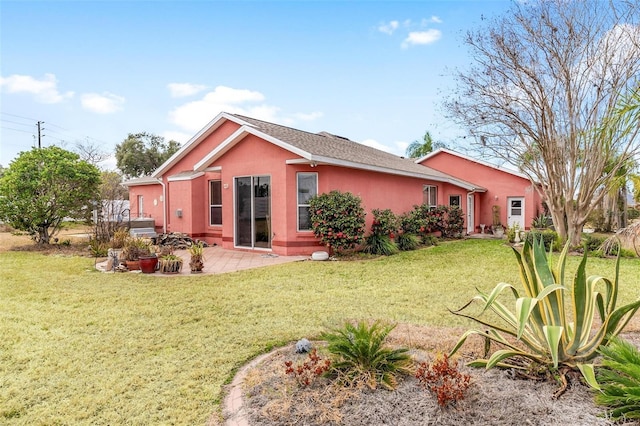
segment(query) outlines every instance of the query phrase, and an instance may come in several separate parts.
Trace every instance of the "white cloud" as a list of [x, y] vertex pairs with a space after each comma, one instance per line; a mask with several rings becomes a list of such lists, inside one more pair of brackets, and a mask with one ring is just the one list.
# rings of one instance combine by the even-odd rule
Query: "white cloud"
[[171, 83], [167, 85], [170, 92], [171, 96], [175, 98], [180, 97], [185, 97], [194, 95], [208, 88], [207, 86], [188, 83]]
[[399, 26], [399, 22], [397, 20], [393, 20], [388, 23], [379, 25], [378, 27], [378, 31], [379, 31], [386, 34], [392, 35]]
[[87, 93], [82, 95], [81, 100], [82, 107], [90, 111], [101, 114], [109, 114], [121, 110], [126, 98], [107, 92], [101, 94], [93, 93]]
[[437, 23], [439, 24], [443, 22], [438, 16], [433, 15], [432, 17], [427, 20], [425, 20], [425, 23]]
[[36, 101], [48, 104], [60, 103], [66, 99], [73, 97], [74, 92], [70, 91], [63, 93], [59, 92], [57, 86], [58, 82], [54, 74], [47, 73], [40, 80], [31, 76], [15, 74], [7, 77], [0, 77], [0, 87], [4, 87], [8, 93], [29, 93], [35, 95]]
[[259, 92], [243, 89], [238, 89], [222, 86], [218, 86], [213, 91], [209, 92], [200, 100], [189, 102], [176, 108], [169, 113], [170, 121], [187, 131], [191, 132], [195, 132], [199, 130], [218, 114], [224, 112], [241, 114], [268, 121], [273, 120], [279, 110], [277, 107], [264, 104], [252, 105], [258, 103], [263, 102], [265, 98], [263, 94]]
[[417, 32], [410, 32], [407, 38], [403, 42], [401, 46], [404, 50], [413, 45], [425, 45], [430, 44], [435, 42], [441, 38], [442, 34], [440, 30], [433, 29], [429, 29], [429, 30]]

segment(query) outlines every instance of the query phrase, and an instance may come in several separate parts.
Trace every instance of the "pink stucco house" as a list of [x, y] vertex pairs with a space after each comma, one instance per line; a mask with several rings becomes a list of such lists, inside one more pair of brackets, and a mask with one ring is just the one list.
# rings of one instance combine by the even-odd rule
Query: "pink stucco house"
[[[264, 250], [283, 255], [309, 254], [319, 249], [319, 245], [310, 228], [307, 201], [314, 195], [335, 190], [348, 191], [361, 197], [368, 218], [367, 229], [371, 224], [371, 210], [391, 208], [397, 215], [412, 209], [415, 204], [427, 203], [431, 205], [457, 204], [464, 210], [468, 234], [477, 232], [480, 221], [490, 221], [490, 206], [499, 201], [505, 204], [507, 195], [527, 197], [526, 186], [519, 181], [518, 189], [498, 185], [493, 174], [499, 171], [484, 164], [476, 173], [439, 170], [433, 166], [443, 167], [437, 155], [418, 162], [387, 153], [326, 132], [311, 133], [235, 114], [223, 113], [218, 115], [150, 176], [128, 181], [132, 216], [153, 218], [158, 232], [181, 232], [227, 248], [250, 250]], [[489, 217], [482, 209], [489, 207]], [[489, 174], [487, 179], [479, 177], [484, 174]], [[463, 157], [451, 156], [458, 161]]]
[[492, 225], [494, 206], [497, 206], [502, 224], [507, 227], [518, 224], [521, 229], [528, 229], [534, 218], [542, 212], [542, 204], [540, 195], [528, 177], [515, 171], [499, 167], [492, 164], [465, 156], [447, 149], [440, 149], [416, 160], [416, 163], [424, 165], [436, 170], [453, 175], [462, 180], [468, 180], [487, 189], [475, 198], [475, 208], [479, 222], [476, 223], [476, 227], [483, 223], [488, 226]]

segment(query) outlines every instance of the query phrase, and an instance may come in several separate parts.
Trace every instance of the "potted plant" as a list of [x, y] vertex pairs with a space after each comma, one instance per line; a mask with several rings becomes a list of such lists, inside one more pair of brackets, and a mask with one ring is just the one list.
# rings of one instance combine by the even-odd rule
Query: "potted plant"
[[150, 255], [150, 243], [142, 238], [135, 238], [131, 237], [126, 239], [124, 244], [122, 254], [128, 270], [139, 270], [140, 266], [139, 262], [140, 256], [146, 256]]
[[163, 256], [159, 259], [158, 265], [159, 263], [159, 269], [161, 273], [170, 274], [176, 274], [180, 272], [182, 268], [183, 263], [183, 259], [177, 255], [171, 254]]
[[191, 256], [190, 263], [189, 262], [191, 273], [201, 273], [203, 269], [204, 265], [204, 245], [202, 241], [198, 241], [200, 242], [195, 243], [189, 248], [189, 252]]

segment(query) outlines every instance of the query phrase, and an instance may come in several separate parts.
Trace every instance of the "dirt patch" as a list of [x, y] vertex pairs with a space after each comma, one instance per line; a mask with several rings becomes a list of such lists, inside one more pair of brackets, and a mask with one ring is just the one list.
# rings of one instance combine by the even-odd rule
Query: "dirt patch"
[[[613, 425], [602, 414], [604, 410], [593, 403], [593, 393], [580, 380], [578, 375], [570, 375], [568, 390], [557, 400], [553, 396], [559, 385], [555, 380], [525, 380], [515, 375], [512, 371], [495, 369], [487, 370], [460, 366], [461, 371], [470, 375], [472, 384], [464, 400], [446, 408], [439, 407], [435, 396], [424, 390], [414, 377], [405, 377], [395, 391], [362, 389], [345, 389], [332, 384], [328, 379], [318, 378], [308, 387], [301, 387], [292, 376], [285, 374], [285, 361], [304, 362], [308, 355], [295, 354], [293, 345], [279, 350], [248, 371], [243, 386], [243, 401], [249, 424], [254, 426], [317, 425], [489, 425]], [[417, 361], [431, 360], [451, 348], [464, 329], [458, 328], [419, 327], [410, 325], [399, 325], [390, 336], [390, 343], [411, 347], [411, 353]], [[480, 342], [471, 342], [459, 360], [461, 366], [462, 361], [474, 358], [484, 350]], [[632, 330], [623, 336], [635, 343], [640, 342], [640, 333]]]
[[4, 228], [4, 231], [0, 230], [0, 252], [7, 251], [22, 251], [35, 252], [50, 255], [55, 255], [82, 256], [89, 257], [91, 256], [88, 248], [89, 240], [87, 228], [73, 227], [75, 228], [61, 230], [55, 237], [51, 244], [45, 245], [36, 244], [29, 235]]

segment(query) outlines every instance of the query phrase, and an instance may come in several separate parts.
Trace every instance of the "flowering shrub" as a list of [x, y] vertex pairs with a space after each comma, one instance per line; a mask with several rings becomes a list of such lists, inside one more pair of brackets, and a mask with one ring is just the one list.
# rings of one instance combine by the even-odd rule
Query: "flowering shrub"
[[405, 232], [421, 236], [424, 241], [428, 234], [436, 232], [440, 232], [442, 237], [447, 238], [456, 237], [460, 237], [464, 230], [464, 218], [462, 210], [457, 206], [444, 206], [430, 207], [425, 204], [420, 205], [415, 205], [413, 210], [400, 216], [399, 220], [401, 229]]
[[322, 359], [317, 353], [316, 349], [314, 347], [308, 355], [307, 360], [300, 364], [294, 367], [292, 360], [285, 361], [285, 373], [294, 377], [300, 385], [306, 387], [312, 384], [314, 380], [329, 370], [331, 366], [331, 361], [328, 359]]
[[470, 385], [470, 376], [459, 371], [456, 364], [452, 365], [449, 361], [448, 357], [445, 353], [443, 356], [437, 359], [431, 364], [424, 362], [419, 365], [416, 371], [415, 376], [423, 387], [436, 395], [438, 404], [443, 407], [463, 399], [466, 392]]
[[397, 232], [399, 227], [399, 221], [393, 212], [389, 209], [382, 210], [378, 209], [374, 209], [372, 212], [374, 218], [371, 229], [372, 234], [379, 235], [386, 235], [394, 239]]
[[336, 190], [327, 193], [320, 194], [310, 199], [310, 217], [314, 234], [324, 244], [332, 249], [339, 251], [353, 248], [362, 241], [365, 230], [365, 213], [362, 207], [360, 198], [348, 192], [344, 193]]

